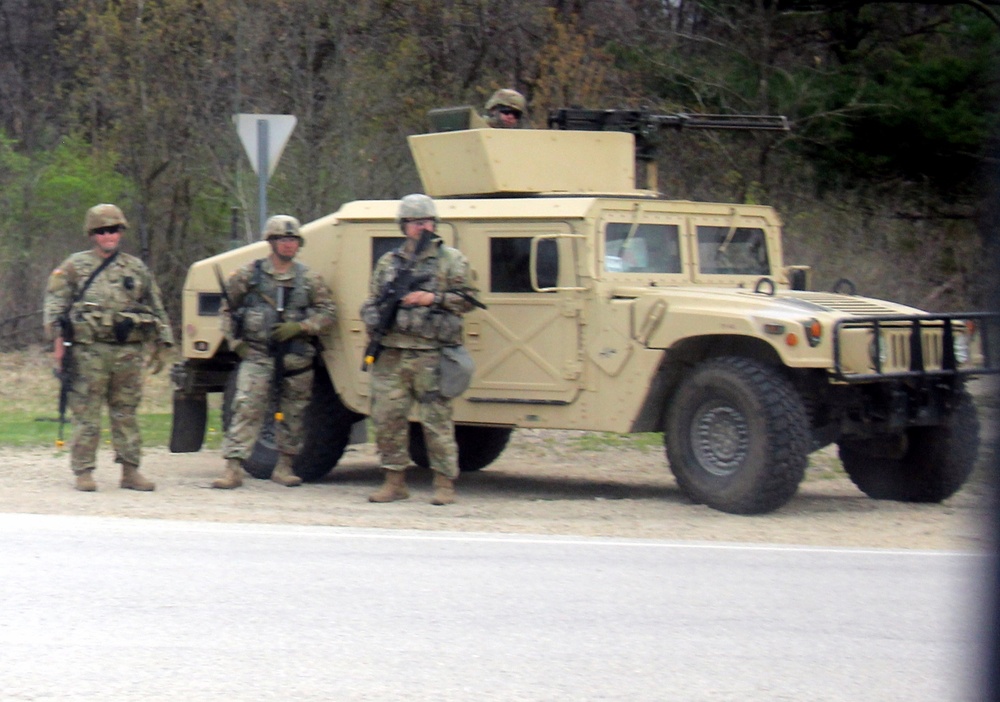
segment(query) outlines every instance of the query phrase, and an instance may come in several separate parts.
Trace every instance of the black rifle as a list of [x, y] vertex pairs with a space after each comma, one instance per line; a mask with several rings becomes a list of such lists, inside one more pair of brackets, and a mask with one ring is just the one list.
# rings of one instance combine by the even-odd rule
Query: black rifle
[[[281, 399], [283, 388], [283, 382], [286, 376], [284, 362], [288, 349], [290, 341], [284, 341], [280, 342], [272, 340], [269, 345], [269, 350], [273, 358], [273, 373], [271, 402], [274, 410], [274, 418], [276, 422], [282, 422], [284, 418], [281, 408]], [[275, 309], [277, 313], [277, 324], [284, 323], [285, 301], [285, 286], [279, 284], [276, 289]]]
[[56, 446], [60, 448], [64, 446], [64, 426], [66, 422], [66, 413], [69, 395], [75, 374], [73, 353], [74, 335], [72, 324], [66, 312], [57, 321], [59, 326], [63, 349], [60, 367], [55, 374], [60, 383], [60, 388], [58, 402], [58, 421], [59, 425]]
[[361, 370], [366, 372], [382, 352], [382, 341], [392, 328], [397, 312], [402, 300], [408, 293], [417, 289], [431, 279], [432, 275], [413, 276], [413, 268], [419, 255], [435, 237], [433, 233], [425, 230], [421, 234], [411, 257], [399, 271], [394, 279], [386, 284], [376, 304], [379, 312], [379, 320], [372, 332], [365, 353]]
[[226, 303], [232, 323], [232, 334], [235, 340], [242, 339], [244, 316], [243, 308], [235, 309], [228, 294], [224, 278], [220, 266], [216, 263], [214, 269], [220, 288], [222, 298]]
[[66, 422], [66, 410], [75, 375], [75, 362], [73, 350], [75, 337], [72, 321], [70, 315], [73, 307], [83, 296], [97, 275], [101, 272], [117, 258], [118, 251], [115, 251], [100, 264], [89, 276], [76, 294], [72, 296], [69, 303], [57, 321], [63, 346], [63, 352], [59, 369], [54, 372], [60, 383], [60, 388], [58, 404], [59, 417], [58, 437], [55, 445], [61, 448], [64, 444], [64, 426]]

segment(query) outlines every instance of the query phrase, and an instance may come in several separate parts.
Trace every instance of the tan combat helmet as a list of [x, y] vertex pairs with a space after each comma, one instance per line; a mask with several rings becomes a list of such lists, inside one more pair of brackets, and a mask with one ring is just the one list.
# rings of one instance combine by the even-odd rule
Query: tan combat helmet
[[397, 211], [396, 222], [402, 224], [404, 220], [429, 218], [437, 220], [437, 213], [435, 204], [432, 198], [422, 193], [417, 193], [404, 196], [401, 200]]
[[88, 235], [101, 228], [118, 225], [124, 228], [128, 228], [128, 223], [121, 209], [115, 205], [106, 203], [104, 204], [99, 204], [89, 209], [86, 214], [84, 224], [84, 231]]
[[267, 220], [265, 224], [263, 235], [266, 240], [288, 236], [293, 236], [298, 238], [300, 246], [304, 245], [304, 240], [300, 232], [300, 222], [294, 217], [287, 215], [274, 215]]
[[526, 99], [521, 93], [513, 89], [506, 88], [495, 91], [488, 101], [485, 106], [486, 111], [488, 112], [497, 107], [508, 107], [516, 110], [523, 115], [526, 111]]

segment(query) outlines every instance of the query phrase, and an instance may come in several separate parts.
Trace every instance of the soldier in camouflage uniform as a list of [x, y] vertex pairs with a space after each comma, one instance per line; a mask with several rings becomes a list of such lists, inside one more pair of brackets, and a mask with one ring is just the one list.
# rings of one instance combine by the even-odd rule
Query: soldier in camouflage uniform
[[523, 120], [526, 109], [526, 100], [522, 94], [512, 89], [498, 89], [485, 104], [486, 120], [490, 127], [499, 128], [521, 128], [526, 126]]
[[233, 489], [242, 485], [244, 473], [242, 463], [249, 455], [263, 425], [274, 387], [276, 361], [283, 364], [278, 412], [275, 423], [278, 459], [270, 479], [284, 486], [298, 486], [302, 481], [292, 470], [293, 458], [301, 451], [303, 440], [303, 418], [311, 397], [313, 378], [313, 361], [317, 350], [311, 339], [329, 331], [335, 322], [335, 307], [329, 287], [303, 264], [293, 260], [304, 243], [298, 220], [288, 215], [276, 215], [267, 220], [263, 234], [272, 247], [270, 256], [246, 264], [235, 272], [226, 285], [228, 303], [223, 305], [223, 328], [228, 344], [240, 357], [236, 391], [232, 404], [233, 415], [226, 433], [222, 451], [227, 462], [223, 476], [212, 484], [214, 488]]
[[368, 498], [372, 502], [389, 502], [408, 498], [404, 472], [409, 464], [408, 412], [414, 403], [423, 429], [429, 464], [434, 473], [434, 492], [431, 503], [437, 505], [454, 503], [454, 481], [459, 474], [451, 401], [440, 394], [440, 371], [441, 347], [462, 344], [462, 316], [472, 308], [469, 298], [477, 291], [471, 286], [469, 265], [464, 255], [456, 249], [445, 245], [434, 233], [437, 219], [436, 207], [432, 199], [424, 194], [411, 194], [401, 200], [396, 220], [407, 238], [399, 248], [382, 255], [373, 273], [369, 294], [360, 311], [370, 336], [378, 325], [386, 290], [402, 269], [411, 267], [414, 279], [423, 281], [418, 289], [407, 293], [402, 299], [393, 323], [381, 341], [382, 349], [373, 365], [371, 418], [375, 426], [377, 446], [385, 473], [385, 483]]
[[[141, 438], [135, 415], [142, 396], [144, 348], [152, 349], [148, 364], [154, 374], [163, 369], [163, 348], [173, 345], [173, 335], [156, 281], [142, 260], [118, 250], [122, 236], [128, 225], [122, 211], [114, 204], [100, 204], [90, 209], [85, 216], [84, 230], [91, 240], [92, 249], [73, 254], [56, 268], [49, 277], [44, 303], [44, 323], [47, 336], [54, 341], [55, 364], [61, 365], [67, 342], [73, 346], [72, 381], [69, 402], [74, 424], [70, 459], [77, 491], [96, 491], [94, 477], [103, 403], [108, 404], [115, 461], [122, 466], [121, 488], [152, 492], [156, 486], [140, 474]], [[64, 340], [64, 330], [73, 332]]]

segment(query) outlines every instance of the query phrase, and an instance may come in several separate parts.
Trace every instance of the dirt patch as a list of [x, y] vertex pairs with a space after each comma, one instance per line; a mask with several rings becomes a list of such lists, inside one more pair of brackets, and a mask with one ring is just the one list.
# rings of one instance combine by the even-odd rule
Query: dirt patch
[[[371, 444], [350, 448], [338, 467], [322, 481], [292, 489], [250, 478], [243, 488], [232, 491], [212, 490], [209, 483], [220, 474], [224, 463], [217, 449], [191, 454], [172, 454], [163, 449], [147, 450], [142, 470], [159, 484], [156, 493], [139, 493], [117, 488], [118, 472], [109, 451], [102, 452], [96, 477], [100, 490], [87, 494], [73, 490], [66, 452], [0, 449], [0, 511], [51, 514], [483, 532], [550, 534], [709, 541], [948, 550], [980, 550], [987, 546], [982, 526], [989, 494], [984, 466], [960, 493], [939, 505], [915, 505], [871, 500], [858, 491], [841, 471], [833, 448], [813, 454], [807, 478], [791, 502], [773, 514], [751, 517], [728, 515], [690, 502], [679, 492], [660, 449], [620, 448], [578, 449], [580, 432], [517, 430], [501, 459], [482, 471], [463, 475], [458, 485], [458, 503], [445, 507], [430, 506], [430, 474], [417, 468], [408, 473], [412, 496], [408, 501], [382, 505], [369, 504], [365, 498], [381, 481], [376, 455]], [[989, 443], [983, 453], [984, 464], [993, 460]]]
[[[349, 448], [342, 462], [325, 480], [291, 489], [252, 478], [238, 491], [213, 490], [208, 485], [222, 473], [223, 461], [217, 449], [191, 454], [172, 454], [160, 447], [146, 450], [143, 471], [159, 484], [155, 494], [139, 493], [117, 488], [118, 472], [109, 451], [102, 452], [96, 476], [100, 491], [89, 494], [74, 491], [65, 451], [0, 449], [0, 511], [75, 515], [511, 533], [528, 533], [712, 541], [924, 549], [984, 549], [986, 542], [983, 532], [995, 462], [998, 387], [978, 380], [970, 386], [980, 408], [984, 439], [976, 474], [961, 491], [941, 505], [915, 505], [871, 500], [858, 491], [844, 474], [833, 447], [814, 453], [798, 494], [784, 507], [768, 515], [749, 517], [729, 515], [689, 502], [679, 491], [659, 445], [643, 447], [634, 442], [609, 441], [607, 435], [568, 431], [516, 430], [503, 456], [485, 470], [461, 476], [457, 504], [445, 507], [430, 506], [430, 474], [416, 469], [408, 474], [413, 496], [407, 501], [383, 505], [368, 504], [366, 497], [382, 480], [372, 445]], [[57, 389], [46, 348], [0, 355], [0, 402], [39, 415], [52, 415]], [[169, 413], [170, 387], [165, 373], [147, 379], [141, 412]]]

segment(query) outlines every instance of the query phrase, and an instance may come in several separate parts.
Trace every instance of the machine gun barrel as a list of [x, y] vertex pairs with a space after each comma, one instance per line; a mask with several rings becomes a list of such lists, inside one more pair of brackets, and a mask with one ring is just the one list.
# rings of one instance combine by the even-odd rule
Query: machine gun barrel
[[685, 113], [657, 114], [643, 110], [611, 109], [599, 110], [576, 108], [561, 108], [550, 111], [547, 125], [552, 129], [592, 131], [616, 131], [634, 134], [636, 161], [643, 166], [648, 189], [655, 190], [657, 178], [656, 157], [660, 132], [664, 129], [760, 130], [769, 131], [789, 131], [790, 127], [787, 117], [778, 115], [749, 115], [699, 114]]
[[784, 115], [710, 114], [676, 113], [668, 114], [658, 114], [640, 110], [611, 109], [599, 110], [576, 108], [560, 108], [549, 112], [548, 127], [554, 129], [596, 131], [625, 131], [644, 136], [654, 129], [669, 127], [676, 129], [755, 130], [778, 131], [787, 131], [791, 128], [788, 119]]

